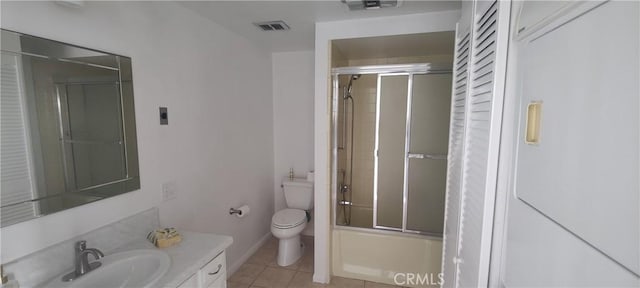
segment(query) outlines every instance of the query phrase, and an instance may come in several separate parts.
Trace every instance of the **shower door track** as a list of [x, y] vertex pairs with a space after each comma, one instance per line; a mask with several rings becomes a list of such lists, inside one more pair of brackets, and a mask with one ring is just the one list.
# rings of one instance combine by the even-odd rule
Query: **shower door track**
[[410, 231], [404, 232], [396, 230], [378, 229], [371, 228], [357, 227], [337, 225], [333, 224], [331, 228], [338, 230], [343, 230], [359, 232], [371, 233], [385, 235], [405, 236], [409, 237], [413, 237], [423, 239], [427, 239], [442, 240], [444, 235], [438, 233], [418, 232], [414, 233]]

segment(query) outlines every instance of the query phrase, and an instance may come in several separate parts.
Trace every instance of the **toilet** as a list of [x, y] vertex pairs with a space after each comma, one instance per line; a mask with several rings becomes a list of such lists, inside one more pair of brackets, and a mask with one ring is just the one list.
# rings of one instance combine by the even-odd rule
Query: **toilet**
[[287, 208], [279, 211], [274, 214], [272, 218], [271, 231], [274, 236], [279, 239], [279, 246], [277, 260], [277, 264], [281, 266], [288, 266], [295, 263], [302, 255], [304, 250], [304, 246], [300, 240], [300, 234], [305, 228], [309, 220], [308, 213], [313, 207], [313, 183], [304, 179], [287, 179], [283, 182], [284, 196], [287, 204]]

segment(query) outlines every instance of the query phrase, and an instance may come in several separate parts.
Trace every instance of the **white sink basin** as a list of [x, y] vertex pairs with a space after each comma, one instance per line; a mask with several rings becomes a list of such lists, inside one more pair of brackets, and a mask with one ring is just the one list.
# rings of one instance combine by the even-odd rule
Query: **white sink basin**
[[60, 279], [68, 272], [61, 274], [42, 286], [44, 287], [94, 287], [98, 288], [102, 287], [106, 288], [127, 287], [152, 287], [168, 271], [170, 264], [170, 259], [167, 254], [158, 250], [143, 249], [139, 250], [133, 250], [107, 255], [99, 260], [103, 265], [74, 280], [69, 282], [64, 282]]

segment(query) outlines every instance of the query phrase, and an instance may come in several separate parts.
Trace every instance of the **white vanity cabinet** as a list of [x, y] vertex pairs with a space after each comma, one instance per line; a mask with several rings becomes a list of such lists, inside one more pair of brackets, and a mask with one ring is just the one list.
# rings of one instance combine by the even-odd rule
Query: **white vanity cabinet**
[[221, 288], [226, 288], [227, 268], [225, 251], [233, 242], [233, 238], [228, 236], [186, 231], [182, 231], [183, 240], [178, 244], [165, 250], [171, 258], [172, 262], [172, 266], [157, 287], [170, 288], [206, 288], [210, 287]]
[[179, 288], [183, 288], [200, 287], [199, 283], [199, 277], [200, 271], [197, 272], [190, 277], [184, 282], [177, 287]]
[[226, 288], [226, 258], [224, 250], [192, 275], [184, 282], [177, 287], [181, 288]]

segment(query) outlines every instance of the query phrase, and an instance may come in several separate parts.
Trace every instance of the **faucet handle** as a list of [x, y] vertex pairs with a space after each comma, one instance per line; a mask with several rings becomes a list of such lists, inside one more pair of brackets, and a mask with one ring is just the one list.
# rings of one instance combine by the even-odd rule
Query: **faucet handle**
[[86, 248], [86, 242], [85, 240], [81, 240], [77, 242], [76, 241], [75, 249], [76, 247], [76, 251], [84, 251]]

